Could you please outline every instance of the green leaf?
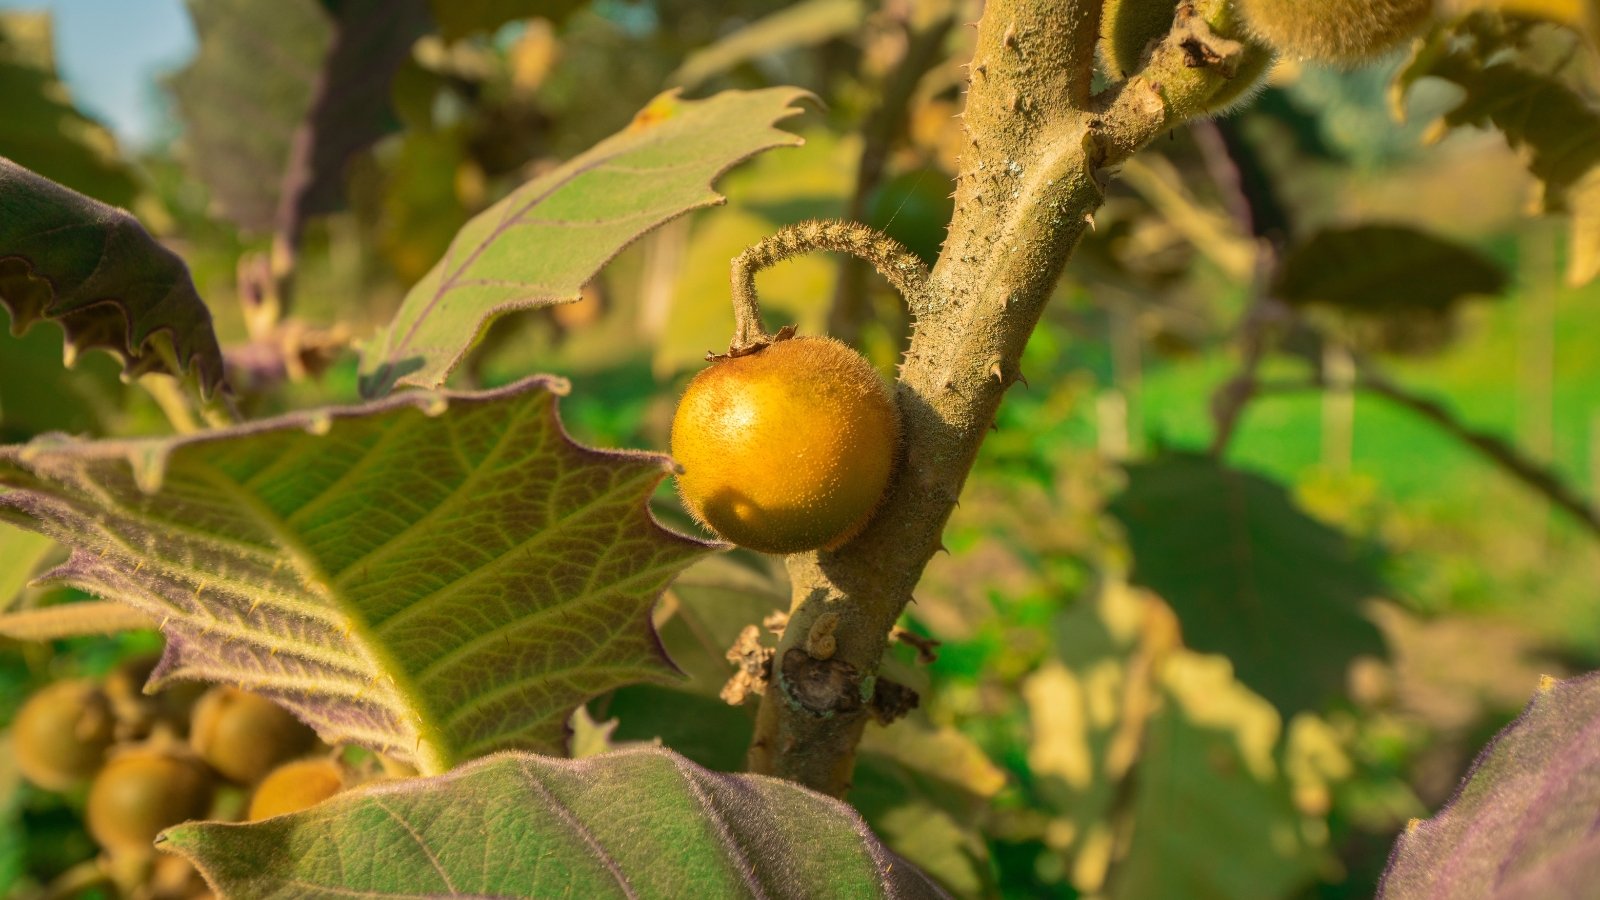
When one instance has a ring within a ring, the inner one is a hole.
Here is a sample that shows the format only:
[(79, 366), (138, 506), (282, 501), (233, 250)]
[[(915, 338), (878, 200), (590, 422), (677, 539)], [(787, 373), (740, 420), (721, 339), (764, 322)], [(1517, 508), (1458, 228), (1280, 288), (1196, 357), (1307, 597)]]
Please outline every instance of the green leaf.
[(775, 778), (713, 773), (663, 749), (636, 749), (573, 761), (514, 754), (498, 755), (439, 777), (372, 786), (336, 797), (306, 811), (245, 825), (194, 822), (167, 831), (162, 846), (191, 858), (221, 895), (260, 898), (326, 896), (669, 898), (681, 896), (803, 898), (910, 898), (943, 896), (920, 872), (885, 849), (848, 805)]
[(75, 193), (0, 156), (0, 302), (10, 313), (13, 333), (20, 334), (38, 320), (50, 320), (62, 327), (71, 352), (102, 348), (120, 357), (128, 374), (170, 370), (161, 341), (168, 342), (180, 372), (194, 370), (202, 389), (210, 394), (223, 384), (223, 362), (209, 313), (181, 259), (161, 245), (128, 213)]
[(1502, 39), (1478, 19), (1467, 19), (1458, 30), (1441, 30), (1419, 44), (1411, 61), (1396, 78), (1393, 91), (1396, 108), (1403, 111), (1404, 97), (1414, 83), (1426, 77), (1438, 77), (1454, 84), (1466, 92), (1460, 102), (1443, 116), (1438, 127), (1492, 126), (1500, 130), (1511, 145), (1527, 154), (1529, 171), (1544, 183), (1546, 211), (1565, 209), (1567, 191), (1600, 163), (1600, 113), (1574, 90), (1553, 77), (1523, 67), (1503, 53)]
[(1036, 670), (1022, 685), (1032, 731), (1027, 760), (1032, 789), (1054, 819), (1046, 833), (1050, 846), (1063, 854), (1073, 887), (1084, 895), (1129, 900), (1164, 900), (1175, 897), (1282, 898), (1316, 874), (1323, 854), (1308, 826), (1320, 825), (1295, 806), (1294, 752), (1282, 738), (1282, 719), (1271, 705), (1235, 680), (1226, 660), (1174, 647), (1170, 621), (1153, 598), (1114, 579), (1061, 616), (1056, 628), (1061, 656)]
[(3, 563), (0, 567), (0, 610), (7, 610), (32, 578), (41, 564), (56, 550), (56, 543), (43, 535), (0, 524), (0, 559)]
[(628, 127), (545, 175), (530, 181), (472, 220), (460, 232), (438, 264), (408, 293), (393, 321), (369, 342), (362, 359), (362, 391), (369, 396), (384, 395), (396, 384), (439, 387), (495, 318), (507, 312), (577, 300), (582, 286), (623, 247), (643, 233), (687, 211), (721, 201), (710, 182), (729, 167), (765, 149), (798, 143), (800, 139), (772, 124), (800, 112), (794, 103), (807, 94), (796, 88), (773, 88), (749, 92), (725, 92), (705, 100), (687, 101), (668, 91), (651, 102)]
[(114, 138), (102, 125), (84, 116), (71, 104), (55, 70), (51, 19), (47, 13), (0, 11), (0, 94), (5, 104), (4, 126), (0, 128), (0, 154), (50, 179), (115, 206), (131, 206), (139, 192), (138, 184), (121, 158)]
[(311, 105), (315, 81), (334, 37), (329, 15), (317, 0), (279, 0), (268, 4), (251, 0), (187, 0), (199, 43), (194, 59), (167, 82), (184, 126), (185, 160), (191, 173), (206, 186), (226, 217), (245, 230), (267, 232), (273, 227), (279, 202), (281, 179), (289, 159), (292, 136)]
[(1600, 696), (1600, 672), (1563, 681), (1545, 680), (1522, 715), (1498, 734), (1479, 755), (1454, 796), (1437, 815), (1426, 821), (1413, 820), (1397, 840), (1378, 892), (1386, 900), (1417, 898), (1543, 898), (1591, 896), (1600, 879), (1600, 833), (1594, 826), (1600, 804)]
[(50, 431), (84, 434), (103, 433), (109, 424), (117, 419), (126, 390), (118, 375), (118, 366), (108, 357), (98, 354), (78, 360), (73, 370), (64, 369), (61, 336), (55, 329), (35, 328), (18, 338), (0, 333), (0, 442), (19, 442)]
[(1316, 709), (1341, 692), (1349, 665), (1357, 656), (1384, 656), (1385, 648), (1379, 629), (1361, 613), (1363, 603), (1382, 594), (1383, 584), (1343, 535), (1297, 510), (1281, 486), (1253, 474), (1227, 469), (1202, 456), (1176, 455), (1128, 467), (1128, 485), (1109, 507), (1125, 528), (1134, 560), (1132, 581), (1160, 593), (1179, 618), (1185, 645), (1199, 651), (1226, 655), (1234, 664), (1239, 680), (1273, 703), (1286, 717), (1300, 710)]
[(1282, 723), (1271, 706), (1233, 680), (1226, 661), (1182, 652), (1167, 661), (1159, 680), (1163, 702), (1147, 724), (1145, 747), (1133, 779), (1137, 792), (1133, 805), (1134, 831), (1113, 880), (1115, 900), (1162, 900), (1175, 897), (1225, 897), (1231, 900), (1270, 900), (1298, 895), (1323, 867), (1323, 853), (1307, 838), (1276, 755)]
[(334, 12), (332, 38), (305, 115), (291, 141), (276, 214), (276, 229), (296, 246), (305, 218), (341, 209), (345, 199), (345, 168), (354, 156), (398, 125), (389, 100), (391, 83), (400, 66), (410, 57), (412, 44), (432, 27), (426, 0), (344, 0)]
[(1505, 288), (1506, 275), (1494, 261), (1470, 248), (1406, 226), (1362, 225), (1321, 230), (1288, 254), (1276, 275), (1273, 290), (1276, 297), (1295, 305), (1324, 304), (1359, 313), (1374, 314), (1414, 310), (1443, 313), (1468, 296), (1497, 295)]
[(129, 603), (162, 623), (168, 645), (154, 682), (178, 678), (228, 682), (271, 696), (312, 724), (330, 743), (355, 742), (435, 771), (503, 748), (562, 752), (568, 715), (585, 698), (629, 682), (666, 679), (674, 673), (651, 626), (650, 609), (669, 580), (707, 546), (661, 529), (645, 504), (671, 464), (663, 455), (590, 450), (570, 442), (555, 413), (560, 381), (536, 377), (500, 390), (465, 394), (413, 393), (361, 407), (324, 410), (184, 438), (96, 443), (49, 438), (0, 450), (0, 517), (43, 531), (74, 550), (55, 578), (100, 596)]
[(744, 63), (794, 48), (814, 46), (835, 38), (858, 36), (866, 13), (861, 0), (802, 0), (741, 27), (711, 44), (690, 54), (668, 78), (668, 83), (691, 89)]

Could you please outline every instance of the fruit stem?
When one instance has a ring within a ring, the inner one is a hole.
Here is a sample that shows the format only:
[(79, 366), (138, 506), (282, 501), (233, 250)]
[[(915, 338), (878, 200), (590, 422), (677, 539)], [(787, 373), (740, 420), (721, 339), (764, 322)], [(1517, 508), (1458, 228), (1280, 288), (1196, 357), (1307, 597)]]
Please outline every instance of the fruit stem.
[[(876, 265), (905, 295), (917, 320), (896, 389), (903, 422), (903, 458), (878, 512), (859, 535), (841, 547), (787, 557), (792, 589), (790, 618), (776, 650), (748, 759), (751, 770), (784, 777), (838, 797), (848, 792), (857, 744), (874, 711), (878, 670), (892, 631), (929, 561), (942, 546), (941, 535), (1007, 388), (1020, 379), (1019, 358), (1071, 252), (1104, 198), (1104, 187), (1121, 163), (1160, 134), (1204, 112), (1211, 97), (1229, 87), (1241, 46), (1232, 36), (1230, 0), (1182, 0), (1171, 32), (1158, 42), (1139, 71), (1096, 94), (1091, 90), (1103, 0), (988, 0), (978, 29), (963, 119), (966, 141), (958, 176), (955, 213), (939, 261), (931, 274), (915, 266)], [(761, 334), (749, 276), (759, 267), (820, 243), (775, 235), (734, 262), (734, 292), (742, 329), (735, 342)], [(837, 616), (828, 654), (806, 644), (815, 624)]]
[(754, 281), (757, 272), (793, 257), (818, 250), (825, 250), (846, 253), (870, 264), (902, 295), (914, 315), (920, 315), (928, 306), (930, 273), (924, 263), (900, 243), (878, 231), (862, 224), (835, 220), (807, 220), (784, 227), (745, 250), (733, 260), (731, 275), (735, 330), (727, 355), (733, 357), (746, 355), (793, 334), (793, 326), (787, 326), (776, 335), (768, 333), (763, 324)]

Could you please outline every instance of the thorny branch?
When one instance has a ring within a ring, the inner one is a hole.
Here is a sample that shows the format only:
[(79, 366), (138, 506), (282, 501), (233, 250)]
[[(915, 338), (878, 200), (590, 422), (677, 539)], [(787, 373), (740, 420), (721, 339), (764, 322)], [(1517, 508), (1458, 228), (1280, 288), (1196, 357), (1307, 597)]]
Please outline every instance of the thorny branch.
[[(873, 708), (884, 703), (877, 673), (893, 627), (930, 558), (941, 548), (940, 536), (1007, 387), (1021, 379), (1018, 360), (1067, 259), (1104, 197), (1104, 186), (1122, 162), (1158, 135), (1207, 110), (1207, 102), (1227, 85), (1242, 54), (1256, 49), (1237, 42), (1228, 0), (1182, 0), (1171, 33), (1154, 47), (1141, 70), (1097, 93), (1092, 90), (1102, 0), (989, 0), (978, 29), (963, 123), (968, 141), (958, 175), (955, 213), (941, 257), (925, 284), (905, 292), (917, 320), (896, 388), (905, 434), (904, 457), (877, 515), (860, 536), (838, 549), (788, 557), (793, 592), (789, 624), (779, 641), (750, 752), (750, 766), (840, 797), (849, 789), (856, 747)], [(735, 274), (735, 298), (739, 321), (734, 350), (763, 340), (748, 281)], [(824, 654), (808, 636), (824, 620), (831, 645)]]

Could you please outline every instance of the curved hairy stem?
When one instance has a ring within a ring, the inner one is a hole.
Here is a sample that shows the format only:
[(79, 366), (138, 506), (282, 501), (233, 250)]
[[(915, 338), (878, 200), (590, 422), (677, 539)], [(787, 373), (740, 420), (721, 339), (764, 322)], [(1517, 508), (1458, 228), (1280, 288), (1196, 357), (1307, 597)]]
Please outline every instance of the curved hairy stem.
[[(748, 762), (754, 770), (786, 777), (838, 796), (848, 790), (856, 744), (878, 698), (905, 691), (886, 691), (876, 675), (888, 637), (931, 556), (1006, 389), (1021, 377), (1018, 361), (1069, 254), (1103, 199), (1103, 185), (1122, 161), (1162, 132), (1199, 113), (1230, 78), (1243, 45), (1216, 33), (1232, 26), (1224, 0), (1183, 0), (1171, 34), (1154, 47), (1144, 68), (1098, 95), (1090, 92), (1101, 11), (1100, 0), (989, 0), (979, 29), (964, 120), (967, 137), (949, 236), (919, 306), (915, 331), (896, 387), (905, 434), (904, 457), (878, 513), (860, 536), (840, 548), (788, 557), (793, 593), (789, 624), (779, 642)], [(829, 654), (812, 654), (807, 646), (811, 630), (826, 619), (834, 642)]]
[(826, 250), (847, 253), (872, 265), (904, 298), (914, 313), (926, 306), (929, 274), (923, 262), (898, 242), (869, 227), (858, 223), (827, 220), (807, 220), (783, 228), (742, 252), (732, 263), (732, 296), (735, 314), (735, 332), (727, 355), (735, 357), (748, 354), (789, 335), (782, 331), (776, 336), (767, 333), (762, 322), (754, 284), (755, 275), (760, 271), (792, 257), (817, 250)]

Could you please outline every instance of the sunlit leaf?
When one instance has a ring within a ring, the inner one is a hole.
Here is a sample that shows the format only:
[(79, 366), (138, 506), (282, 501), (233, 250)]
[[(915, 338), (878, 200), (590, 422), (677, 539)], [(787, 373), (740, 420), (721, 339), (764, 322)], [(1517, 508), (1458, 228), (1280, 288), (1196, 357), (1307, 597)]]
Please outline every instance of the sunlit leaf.
[(121, 160), (114, 138), (104, 127), (81, 114), (69, 101), (65, 85), (59, 80), (54, 65), (51, 20), (47, 13), (0, 11), (0, 98), (4, 98), (4, 125), (0, 129), (0, 154), (50, 179), (109, 204), (126, 207), (132, 204), (139, 189), (127, 166)]
[(1566, 277), (1567, 285), (1574, 287), (1583, 286), (1600, 274), (1600, 168), (1597, 168), (1574, 188), (1568, 197), (1571, 214), (1571, 240)]
[(1415, 898), (1545, 898), (1589, 896), (1600, 881), (1600, 832), (1595, 826), (1600, 805), (1600, 707), (1600, 672), (1572, 679), (1542, 683), (1523, 715), (1500, 733), (1479, 756), (1453, 798), (1434, 818), (1410, 823), (1396, 843), (1378, 895), (1387, 900)]
[(1269, 704), (1234, 681), (1225, 661), (1182, 652), (1168, 660), (1159, 681), (1164, 701), (1149, 722), (1144, 751), (1134, 775), (1133, 833), (1124, 857), (1118, 861), (1112, 896), (1121, 900), (1157, 900), (1184, 896), (1263, 900), (1292, 896), (1315, 878), (1322, 866), (1322, 853), (1306, 836), (1275, 754), (1281, 731), (1281, 720)]
[(175, 254), (161, 245), (128, 213), (75, 193), (0, 157), (0, 303), (10, 312), (12, 332), (20, 334), (38, 320), (52, 321), (62, 328), (72, 352), (102, 348), (122, 358), (126, 372), (168, 371), (169, 367), (158, 341), (168, 341), (180, 371), (193, 370), (205, 391), (215, 391), (223, 381), (223, 364), (209, 311), (196, 292), (187, 268)]
[(660, 529), (645, 504), (670, 464), (660, 455), (590, 450), (570, 442), (555, 416), (556, 381), (534, 378), (500, 390), (473, 394), (410, 394), (367, 406), (319, 411), (185, 438), (114, 442), (46, 440), (0, 450), (0, 517), (46, 532), (75, 551), (54, 577), (92, 593), (131, 604), (162, 623), (168, 646), (155, 680), (186, 678), (235, 683), (277, 699), (335, 742), (359, 743), (439, 772), (461, 761), (508, 747), (561, 753), (569, 714), (583, 699), (625, 683), (669, 678), (672, 672), (651, 624), (649, 610), (670, 578), (704, 551), (704, 545)]
[(683, 213), (722, 200), (710, 183), (727, 168), (767, 148), (796, 144), (799, 139), (772, 124), (800, 112), (794, 103), (806, 94), (792, 87), (748, 92), (726, 92), (702, 101), (683, 100), (671, 91), (656, 98), (625, 129), (545, 175), (528, 182), (471, 221), (459, 233), (444, 256), (407, 295), (393, 321), (372, 338), (362, 358), (363, 393), (380, 396), (399, 384), (429, 387), (440, 386), (494, 318), (509, 311), (577, 300), (583, 285), (622, 248), (643, 233)]
[(246, 825), (193, 823), (169, 830), (163, 847), (192, 858), (214, 887), (226, 895), (267, 899), (315, 895), (634, 898), (709, 897), (836, 898), (915, 898), (943, 895), (914, 868), (885, 849), (855, 812), (843, 803), (775, 778), (712, 773), (667, 750), (635, 749), (574, 761), (505, 753), (442, 776), (375, 786), (344, 794), (309, 810)]
[(1449, 309), (1466, 297), (1499, 294), (1505, 287), (1506, 275), (1496, 263), (1470, 248), (1410, 227), (1389, 225), (1360, 225), (1321, 230), (1285, 256), (1273, 285), (1274, 296), (1293, 304), (1325, 304), (1349, 311), (1371, 314), (1417, 310), (1437, 312)]
[(1386, 650), (1379, 630), (1362, 612), (1363, 603), (1382, 594), (1383, 584), (1345, 536), (1297, 510), (1282, 487), (1257, 475), (1225, 468), (1202, 456), (1171, 456), (1128, 467), (1128, 486), (1110, 507), (1125, 527), (1134, 560), (1133, 581), (1159, 593), (1178, 615), (1185, 644), (1198, 651), (1225, 654), (1233, 663), (1239, 680), (1272, 702), (1284, 715), (1319, 707), (1342, 692), (1349, 664), (1359, 656), (1382, 656)]

